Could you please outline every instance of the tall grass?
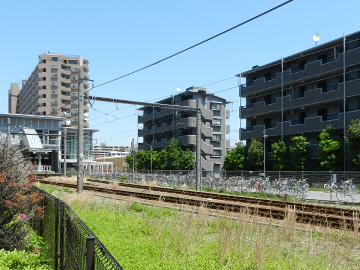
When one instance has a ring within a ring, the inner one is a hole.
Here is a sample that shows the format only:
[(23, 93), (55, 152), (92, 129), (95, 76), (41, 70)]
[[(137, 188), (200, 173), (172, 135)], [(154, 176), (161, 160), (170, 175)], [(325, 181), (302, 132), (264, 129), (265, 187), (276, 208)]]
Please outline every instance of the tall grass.
[(265, 220), (255, 215), (250, 215), (246, 208), (237, 214), (237, 221), (216, 217), (208, 216), (203, 209), (197, 214), (184, 211), (178, 211), (157, 207), (145, 206), (132, 202), (122, 202), (97, 198), (92, 195), (84, 193), (80, 196), (76, 194), (69, 195), (63, 198), (76, 212), (102, 242), (125, 269), (298, 269), (358, 269), (360, 264), (359, 248), (360, 240), (357, 233), (345, 231), (330, 231), (296, 230), (295, 209), (287, 209), (286, 218), (277, 227), (271, 222), (266, 226), (259, 226)]

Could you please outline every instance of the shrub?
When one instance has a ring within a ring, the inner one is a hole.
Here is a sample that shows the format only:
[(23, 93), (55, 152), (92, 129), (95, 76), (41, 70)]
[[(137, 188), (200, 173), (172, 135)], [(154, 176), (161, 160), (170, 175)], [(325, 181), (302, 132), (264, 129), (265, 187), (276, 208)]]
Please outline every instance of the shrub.
[(31, 164), (27, 163), (19, 149), (6, 142), (5, 140), (0, 140), (0, 226), (0, 249), (10, 250), (21, 249), (25, 248), (25, 237), (28, 233), (24, 226), (32, 220), (43, 217), (43, 208), (36, 205), (44, 198), (37, 192), (31, 190), (36, 178), (31, 172), (33, 168)]

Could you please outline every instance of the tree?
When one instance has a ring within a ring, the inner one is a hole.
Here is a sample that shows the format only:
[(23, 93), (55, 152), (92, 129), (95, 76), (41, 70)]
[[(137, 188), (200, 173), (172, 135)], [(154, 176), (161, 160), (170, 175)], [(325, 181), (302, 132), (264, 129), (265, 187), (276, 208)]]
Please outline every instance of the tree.
[[(184, 150), (180, 150), (179, 143), (176, 139), (171, 139), (169, 145), (165, 148), (160, 151), (161, 152), (156, 151), (146, 150), (140, 151), (135, 153), (135, 169), (151, 170), (151, 156), (152, 154), (152, 165), (153, 170), (190, 170), (194, 169), (194, 159), (192, 151), (188, 149)], [(131, 153), (126, 156), (126, 161), (129, 165), (129, 168), (132, 168), (133, 160), (133, 153)]]
[(307, 150), (306, 146), (310, 144), (310, 143), (306, 141), (306, 137), (302, 136), (295, 136), (292, 140), (294, 144), (292, 145), (290, 149), (294, 152), (294, 165), (297, 171), (298, 170), (305, 170), (306, 168), (307, 154)]
[(178, 140), (172, 139), (171, 138), (169, 145), (165, 148), (161, 150), (160, 155), (160, 163), (161, 169), (168, 170), (190, 170), (194, 169), (194, 160), (193, 153), (189, 149), (183, 150), (180, 149)]
[(43, 216), (43, 208), (37, 205), (44, 197), (32, 189), (33, 183), (37, 180), (35, 176), (31, 174), (32, 166), (26, 162), (19, 149), (13, 146), (4, 140), (0, 140), (0, 249), (10, 250), (19, 249), (23, 249), (25, 245), (25, 237), (29, 231), (24, 228), (30, 221), (38, 219)]
[(236, 147), (232, 149), (227, 153), (226, 154), (224, 158), (224, 162), (223, 169), (225, 170), (232, 171), (236, 171), (241, 170), (245, 167), (244, 166), (246, 155), (246, 146), (241, 143), (236, 143)]
[(278, 143), (274, 142), (271, 146), (273, 150), (272, 155), (275, 159), (274, 164), (275, 169), (278, 170), (287, 170), (288, 168), (290, 157), (289, 149), (283, 141), (279, 141)]
[(348, 128), (345, 133), (345, 140), (349, 147), (349, 159), (359, 170), (360, 168), (360, 119), (352, 119), (351, 124)]
[(331, 126), (329, 125), (325, 131), (325, 129), (320, 133), (319, 138), (318, 146), (320, 151), (318, 155), (320, 164), (320, 170), (331, 171), (336, 171), (341, 170), (341, 145), (339, 141), (332, 138), (330, 135), (333, 131)]
[(252, 139), (248, 150), (248, 159), (249, 165), (251, 169), (261, 169), (261, 167), (263, 164), (264, 145), (263, 145), (259, 139)]

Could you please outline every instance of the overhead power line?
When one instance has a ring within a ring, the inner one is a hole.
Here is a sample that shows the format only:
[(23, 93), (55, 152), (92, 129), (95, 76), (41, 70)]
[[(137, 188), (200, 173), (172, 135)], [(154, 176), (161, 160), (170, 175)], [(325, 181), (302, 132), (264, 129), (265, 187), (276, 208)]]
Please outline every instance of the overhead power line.
[(116, 78), (106, 82), (93, 87), (89, 91), (93, 89), (110, 83), (128, 76), (138, 72), (167, 60), (175, 56), (185, 52), (198, 46), (211, 40), (224, 34), (241, 26), (246, 24), (275, 10), (295, 0), (289, 0), (285, 2), (266, 11), (239, 24), (224, 31), (213, 36), (198, 43), (180, 51), (153, 63), (129, 73)]

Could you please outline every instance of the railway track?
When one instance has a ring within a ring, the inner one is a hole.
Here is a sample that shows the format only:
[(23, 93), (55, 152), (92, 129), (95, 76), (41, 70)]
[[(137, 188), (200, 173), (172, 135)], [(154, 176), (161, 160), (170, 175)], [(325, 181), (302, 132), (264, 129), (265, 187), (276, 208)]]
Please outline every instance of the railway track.
[[(89, 191), (124, 196), (128, 196), (155, 201), (162, 201), (168, 203), (177, 205), (182, 204), (193, 206), (201, 206), (210, 209), (223, 210), (231, 212), (237, 212), (246, 211), (246, 213), (276, 220), (284, 220), (290, 211), (294, 212), (296, 216), (296, 222), (325, 227), (329, 227), (338, 229), (355, 230), (359, 231), (360, 223), (360, 211), (358, 210), (308, 204), (296, 203), (281, 201), (276, 201), (265, 199), (252, 198), (230, 195), (188, 190), (182, 190), (163, 187), (142, 185), (136, 184), (115, 182), (103, 180), (87, 179), (91, 182), (103, 184), (111, 184), (119, 187), (116, 188), (108, 188), (84, 184), (83, 189)], [(76, 188), (76, 184), (64, 183), (44, 180), (39, 180), (40, 183), (57, 185), (72, 188)], [(128, 189), (121, 189), (122, 187)]]

